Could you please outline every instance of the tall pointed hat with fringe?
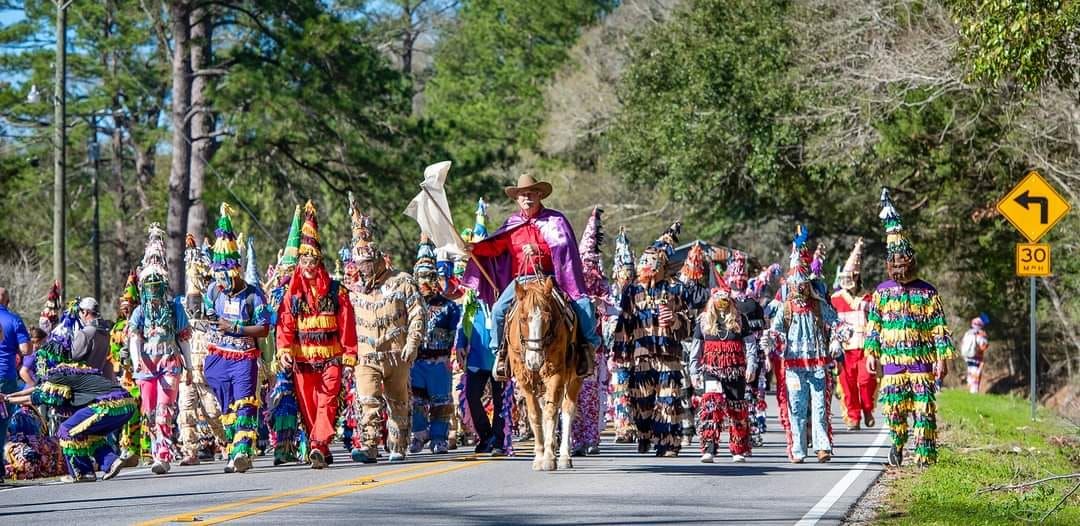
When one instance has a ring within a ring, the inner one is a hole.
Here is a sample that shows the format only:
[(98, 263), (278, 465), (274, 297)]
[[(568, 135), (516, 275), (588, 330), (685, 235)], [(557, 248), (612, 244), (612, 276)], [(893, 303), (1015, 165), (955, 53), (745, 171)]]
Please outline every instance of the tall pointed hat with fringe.
[(207, 257), (205, 252), (201, 248), (197, 246), (193, 234), (186, 234), (185, 245), (185, 258), (186, 292), (189, 296), (203, 293), (207, 285), (212, 278), (210, 269), (212, 257)]
[(620, 227), (620, 231), (615, 240), (615, 248), (613, 258), (613, 264), (612, 273), (614, 274), (621, 270), (626, 270), (633, 271), (636, 259), (632, 250), (629, 235), (625, 227)]
[(602, 219), (603, 209), (597, 206), (593, 209), (579, 243), (579, 252), (582, 259), (586, 293), (590, 296), (597, 297), (605, 296), (609, 289), (606, 276), (604, 274), (601, 248), (606, 238), (603, 228)]
[(165, 242), (165, 232), (158, 223), (152, 223), (148, 228), (148, 239), (140, 266), (138, 277), (140, 286), (149, 283), (168, 283), (168, 269)]
[(639, 262), (643, 261), (646, 255), (654, 254), (658, 257), (659, 263), (659, 272), (662, 276), (666, 269), (671, 256), (674, 252), (674, 247), (679, 241), (678, 237), (681, 233), (682, 224), (681, 221), (675, 221), (648, 247), (642, 253)]
[(231, 216), (234, 210), (226, 203), (221, 203), (220, 214), (215, 231), (215, 240), (212, 251), (212, 259), (211, 268), (214, 273), (227, 273), (231, 279), (236, 280), (241, 279), (240, 254), (237, 237), (234, 231)]
[(841, 279), (861, 273), (862, 256), (863, 246), (863, 240), (860, 236), (857, 240), (844, 265), (838, 274), (838, 278)]
[(353, 194), (349, 192), (349, 203), (352, 233), (352, 262), (373, 261), (382, 256), (374, 239), (374, 223), (371, 217), (362, 213), (356, 204)]
[(907, 236), (900, 216), (892, 203), (891, 197), (888, 188), (882, 188), (882, 191), (880, 200), (882, 209), (879, 215), (886, 233), (887, 258), (897, 254), (901, 254), (911, 258), (915, 257), (915, 252)]
[(795, 283), (809, 282), (812, 278), (811, 266), (812, 260), (812, 254), (809, 249), (807, 242), (808, 238), (808, 232), (803, 225), (797, 225), (796, 230), (796, 234), (792, 244), (792, 250), (789, 262), (789, 279)]
[(429, 274), (433, 274), (437, 273), (437, 257), (434, 244), (427, 235), (422, 234), (417, 249), (417, 258), (413, 270), (414, 275)]
[(688, 251), (686, 258), (680, 272), (680, 277), (684, 280), (690, 282), (699, 282), (705, 275), (706, 264), (705, 252), (702, 243), (696, 241)]
[(304, 217), (300, 234), (300, 245), (298, 249), (298, 256), (313, 256), (322, 265), (322, 254), (317, 216), (317, 211), (312, 201), (308, 200), (304, 207)]
[(254, 236), (248, 235), (245, 239), (246, 250), (245, 261), (245, 268), (244, 281), (249, 284), (257, 288), (261, 287), (254, 243)]
[(296, 205), (285, 247), (281, 254), (277, 263), (280, 272), (290, 272), (298, 263), (299, 250), (301, 242), (301, 205)]
[(138, 305), (139, 303), (138, 279), (135, 270), (131, 270), (128, 275), (124, 288), (119, 299), (121, 303), (127, 303), (132, 306)]

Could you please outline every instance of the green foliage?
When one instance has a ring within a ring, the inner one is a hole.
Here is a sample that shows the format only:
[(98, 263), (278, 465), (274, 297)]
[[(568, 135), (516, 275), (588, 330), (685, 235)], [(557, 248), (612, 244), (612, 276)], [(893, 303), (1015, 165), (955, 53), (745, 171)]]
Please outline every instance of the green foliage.
[[(1022, 398), (987, 395), (974, 395), (957, 390), (945, 390), (938, 397), (938, 425), (942, 446), (938, 462), (925, 471), (903, 476), (886, 478), (889, 489), (887, 507), (875, 523), (888, 524), (963, 524), (980, 525), (1015, 524), (1038, 519), (1056, 505), (1076, 481), (1058, 481), (1016, 492), (1006, 491), (983, 494), (977, 492), (989, 486), (1012, 484), (1075, 471), (1075, 462), (1080, 452), (1076, 445), (1065, 445), (1050, 438), (1068, 436), (1070, 430), (1050, 412), (1042, 411), (1037, 422), (1030, 421), (1028, 402)], [(1074, 524), (1080, 521), (1080, 509), (1074, 501), (1049, 517), (1045, 524)]]
[(565, 60), (582, 27), (592, 23), (617, 3), (611, 0), (556, 0), (544, 2), (525, 2), (514, 0), (470, 0), (462, 2), (456, 26), (450, 29), (439, 43), (435, 55), (435, 73), (425, 90), (427, 115), (449, 131), (447, 148), (456, 160), (469, 164), (483, 164), (514, 156), (516, 148), (529, 148), (536, 144), (544, 115), (543, 85)]
[(1028, 90), (1034, 90), (1049, 81), (1065, 87), (1074, 86), (1078, 81), (1076, 68), (1080, 38), (1080, 3), (1072, 1), (1044, 0), (1023, 2), (1012, 0), (947, 0), (946, 4), (951, 8), (961, 36), (961, 54), (968, 62), (971, 76), (978, 81), (994, 84), (1008, 80), (1014, 80)]

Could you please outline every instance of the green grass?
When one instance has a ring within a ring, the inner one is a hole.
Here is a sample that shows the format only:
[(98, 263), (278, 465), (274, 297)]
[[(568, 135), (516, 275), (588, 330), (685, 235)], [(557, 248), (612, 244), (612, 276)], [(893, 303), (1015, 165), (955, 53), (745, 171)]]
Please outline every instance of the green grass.
[[(1011, 484), (1080, 471), (1080, 448), (1075, 441), (1080, 435), (1076, 426), (1068, 424), (1046, 411), (1040, 411), (1037, 422), (1030, 421), (1030, 404), (1024, 399), (1009, 396), (973, 395), (961, 390), (946, 390), (938, 396), (939, 462), (923, 471), (908, 465), (898, 472), (887, 474), (884, 480), (888, 487), (888, 496), (877, 522), (890, 525), (962, 524), (975, 525), (1020, 524), (1039, 519), (1059, 502), (1080, 480), (1065, 480), (1046, 483), (1024, 491), (1005, 491), (977, 494), (979, 490), (989, 486)], [(1060, 509), (1043, 524), (1080, 525), (1080, 491)], [(1051, 437), (1070, 437), (1073, 441), (1063, 445), (1050, 442)]]

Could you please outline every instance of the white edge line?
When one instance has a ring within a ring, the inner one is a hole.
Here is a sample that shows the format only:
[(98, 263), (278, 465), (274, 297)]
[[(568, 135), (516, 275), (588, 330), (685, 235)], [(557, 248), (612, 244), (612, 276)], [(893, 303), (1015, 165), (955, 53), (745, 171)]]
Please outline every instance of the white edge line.
[(888, 436), (888, 428), (884, 425), (879, 432), (873, 444), (868, 448), (860, 459), (858, 464), (848, 471), (844, 477), (839, 481), (797, 522), (795, 526), (814, 526), (832, 507), (864, 471), (866, 471), (870, 464), (877, 456), (880, 449)]

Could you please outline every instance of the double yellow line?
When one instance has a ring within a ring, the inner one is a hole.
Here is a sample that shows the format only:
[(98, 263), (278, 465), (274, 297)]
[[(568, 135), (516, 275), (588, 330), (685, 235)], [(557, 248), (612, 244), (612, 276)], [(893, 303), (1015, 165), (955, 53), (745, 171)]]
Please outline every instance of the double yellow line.
[[(355, 478), (226, 503), (140, 523), (143, 526), (153, 526), (181, 522), (198, 522), (202, 524), (217, 524), (304, 504), (310, 503), (358, 492), (460, 470), (488, 462), (489, 460), (477, 460), (474, 456), (455, 459), (450, 459), (437, 462), (414, 465)], [(256, 504), (280, 500), (287, 499), (265, 505), (214, 517), (206, 517), (210, 514)], [(425, 468), (448, 464), (452, 465), (431, 470), (421, 471)], [(311, 494), (323, 490), (332, 490), (321, 493)], [(298, 498), (288, 498), (299, 495), (306, 495)]]

